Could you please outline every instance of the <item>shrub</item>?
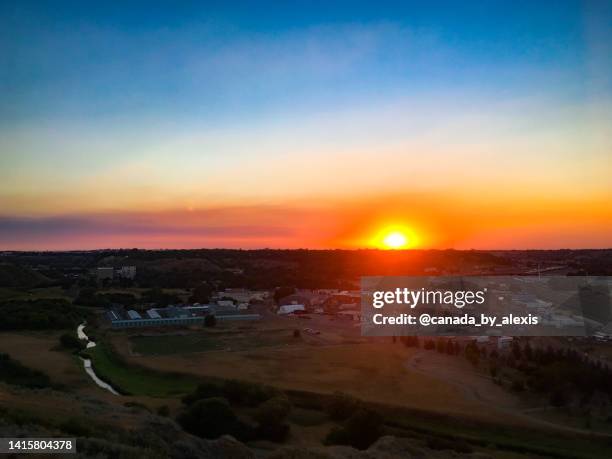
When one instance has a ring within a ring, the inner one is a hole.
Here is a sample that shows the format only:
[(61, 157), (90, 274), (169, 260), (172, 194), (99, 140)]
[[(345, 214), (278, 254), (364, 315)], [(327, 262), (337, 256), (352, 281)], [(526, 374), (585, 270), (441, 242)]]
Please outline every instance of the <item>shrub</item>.
[(432, 437), (427, 442), (427, 447), (434, 450), (452, 450), (459, 453), (469, 454), (473, 452), (473, 448), (466, 442), (462, 440), (454, 439), (452, 440), (444, 438), (436, 437)]
[(326, 407), (326, 410), (332, 420), (343, 421), (351, 416), (359, 409), (361, 404), (359, 400), (341, 392), (335, 392)]
[(333, 444), (348, 445), (358, 449), (366, 449), (374, 443), (382, 434), (383, 420), (379, 413), (371, 410), (363, 409), (359, 409), (346, 421), (346, 425), (342, 428), (333, 428), (325, 438), (324, 443), (329, 445)]
[(274, 397), (261, 404), (258, 408), (253, 417), (260, 424), (272, 424), (285, 422), (291, 410), (291, 405), (289, 401), (286, 397)]
[(285, 422), (291, 410), (291, 406), (289, 400), (285, 397), (274, 397), (261, 404), (253, 416), (254, 420), (258, 423), (256, 433), (258, 438), (278, 442), (284, 441), (287, 437), (290, 431), (290, 426)]
[(84, 341), (80, 340), (75, 334), (71, 333), (65, 333), (60, 336), (59, 340), (61, 345), (65, 348), (70, 349), (77, 351), (81, 351), (81, 350), (85, 349), (86, 345), (85, 345)]
[(176, 419), (180, 425), (188, 432), (203, 438), (214, 439), (227, 434), (232, 435), (242, 440), (245, 440), (246, 427), (239, 421), (226, 399), (218, 397), (199, 400), (193, 404)]
[(277, 390), (260, 384), (236, 380), (228, 380), (224, 381), (214, 382), (210, 381), (200, 384), (194, 392), (183, 397), (183, 403), (189, 405), (194, 403), (199, 400), (214, 397), (223, 397), (231, 402), (248, 406), (256, 406), (279, 394)]

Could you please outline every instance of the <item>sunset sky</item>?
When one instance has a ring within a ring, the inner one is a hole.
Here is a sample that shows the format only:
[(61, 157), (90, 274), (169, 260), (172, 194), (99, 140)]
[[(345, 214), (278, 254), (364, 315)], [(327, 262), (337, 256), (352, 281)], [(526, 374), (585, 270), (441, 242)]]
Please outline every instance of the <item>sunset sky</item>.
[(171, 248), (213, 247), (348, 248), (376, 246), (376, 238), (389, 228), (400, 228), (418, 248), (588, 248), (612, 246), (612, 2), (381, 2), (310, 2), (286, 4), (279, 2), (199, 2), (191, 4), (140, 2), (105, 4), (7, 1), (0, 5), (0, 249), (82, 249), (116, 247)]

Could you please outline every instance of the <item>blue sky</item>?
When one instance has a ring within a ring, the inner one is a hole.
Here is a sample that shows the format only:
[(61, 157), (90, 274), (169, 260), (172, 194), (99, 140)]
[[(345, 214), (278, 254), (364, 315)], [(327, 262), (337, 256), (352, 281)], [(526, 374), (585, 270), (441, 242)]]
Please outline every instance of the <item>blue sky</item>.
[(308, 2), (304, 3), (250, 2), (229, 6), (226, 2), (183, 4), (144, 2), (130, 2), (92, 7), (81, 2), (57, 3), (4, 2), (2, 18), (4, 64), (1, 81), (4, 97), (2, 120), (9, 123), (31, 119), (94, 117), (124, 117), (132, 114), (150, 118), (220, 121), (287, 112), (312, 111), (409, 95), (467, 93), (483, 98), (537, 93), (562, 98), (586, 98), (591, 43), (584, 26), (600, 8), (579, 2)]
[[(605, 203), (610, 201), (612, 97), (612, 1), (467, 2), (233, 2), (120, 2), (108, 3), (4, 1), (0, 6), (0, 239), (15, 245), (15, 229), (33, 225), (37, 248), (46, 242), (40, 237), (50, 228), (64, 247), (80, 235), (89, 247), (106, 244), (102, 235), (93, 236), (90, 229), (110, 215), (117, 242), (135, 246), (133, 222), (145, 219), (153, 232), (163, 226), (165, 244), (182, 234), (222, 235), (217, 223), (235, 238), (244, 224), (239, 246), (274, 245), (274, 241), (249, 240), (249, 232), (292, 235), (279, 246), (348, 246), (358, 239), (355, 228), (373, 228), (373, 220), (423, 227), (432, 233), (430, 246), (556, 246), (590, 246), (611, 243), (612, 217)], [(163, 217), (188, 212), (189, 229), (163, 225)], [(466, 221), (449, 235), (443, 230), (459, 220)], [(435, 215), (424, 204), (415, 208), (414, 197), (436, 208)], [(304, 220), (321, 226), (304, 233)], [(582, 229), (575, 224), (590, 209)], [(206, 244), (195, 237), (188, 245)], [(512, 209), (510, 221), (501, 209)], [(22, 230), (24, 248), (30, 243)], [(522, 230), (523, 242), (513, 240)]]

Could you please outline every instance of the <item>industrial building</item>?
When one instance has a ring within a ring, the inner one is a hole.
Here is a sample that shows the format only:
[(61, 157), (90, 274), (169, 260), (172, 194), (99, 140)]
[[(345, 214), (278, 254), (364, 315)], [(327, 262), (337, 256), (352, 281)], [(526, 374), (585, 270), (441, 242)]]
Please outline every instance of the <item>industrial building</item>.
[(220, 308), (214, 305), (198, 305), (187, 306), (169, 306), (165, 308), (152, 308), (147, 310), (142, 314), (134, 310), (123, 311), (122, 308), (116, 308), (107, 312), (106, 316), (110, 323), (112, 328), (134, 328), (167, 326), (180, 326), (203, 325), (206, 317), (213, 314), (217, 320), (256, 320), (262, 317), (258, 314), (243, 314), (234, 309)]

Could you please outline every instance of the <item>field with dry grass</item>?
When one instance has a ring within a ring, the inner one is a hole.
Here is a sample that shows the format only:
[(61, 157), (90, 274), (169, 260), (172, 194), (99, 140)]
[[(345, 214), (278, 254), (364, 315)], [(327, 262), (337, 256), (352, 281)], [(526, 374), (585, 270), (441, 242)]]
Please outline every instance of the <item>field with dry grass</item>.
[(337, 345), (305, 345), (280, 348), (265, 348), (234, 352), (218, 351), (167, 356), (131, 356), (128, 340), (119, 338), (114, 344), (128, 361), (163, 371), (179, 371), (198, 375), (240, 379), (272, 385), (285, 389), (293, 389), (327, 393), (342, 391), (366, 400), (441, 412), (466, 414), (482, 411), (482, 406), (474, 401), (465, 400), (460, 390), (439, 380), (407, 369), (405, 363), (414, 351), (389, 342)]

